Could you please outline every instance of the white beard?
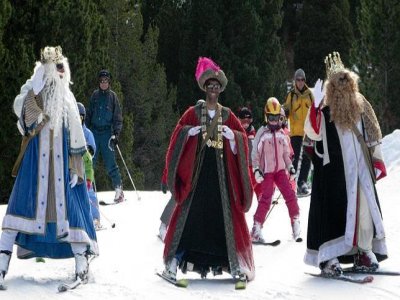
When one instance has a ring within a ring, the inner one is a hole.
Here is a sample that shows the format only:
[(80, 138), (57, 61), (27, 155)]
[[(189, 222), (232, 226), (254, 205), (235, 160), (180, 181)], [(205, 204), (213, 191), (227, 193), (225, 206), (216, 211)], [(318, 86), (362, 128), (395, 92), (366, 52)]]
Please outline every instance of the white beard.
[(45, 86), (41, 92), (41, 94), (43, 101), (44, 113), (48, 115), (50, 118), (49, 124), (50, 128), (54, 130), (55, 135), (58, 134), (63, 122), (65, 115), (66, 110), (65, 107), (65, 97), (68, 93), (68, 82), (66, 85), (64, 78), (60, 78), (60, 75), (52, 65), (46, 66), (46, 67), (45, 78), (46, 82)]

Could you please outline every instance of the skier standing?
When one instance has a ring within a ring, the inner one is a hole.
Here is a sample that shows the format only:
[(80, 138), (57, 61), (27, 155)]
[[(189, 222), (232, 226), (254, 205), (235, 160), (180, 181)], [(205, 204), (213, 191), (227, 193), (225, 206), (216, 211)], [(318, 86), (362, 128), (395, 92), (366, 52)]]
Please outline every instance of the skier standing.
[(265, 243), (262, 233), (262, 228), (265, 221), (266, 215), (270, 208), (275, 185), (279, 188), (286, 203), (289, 213), (292, 229), (293, 239), (300, 242), (300, 229), (299, 208), (296, 195), (290, 184), (287, 172), (293, 177), (296, 172), (292, 164), (290, 157), (290, 149), (287, 137), (279, 123), (281, 116), (281, 106), (276, 98), (272, 97), (267, 100), (264, 110), (266, 123), (257, 132), (252, 153), (252, 159), (253, 171), (257, 182), (261, 185), (262, 193), (254, 217), (254, 222), (251, 234), (253, 242)]
[(87, 280), (89, 255), (98, 255), (98, 248), (92, 220), (86, 186), (83, 181), (84, 175), (82, 156), (86, 149), (86, 144), (81, 125), (76, 101), (69, 87), (71, 77), (67, 59), (62, 54), (62, 48), (58, 47), (45, 47), (41, 52), (41, 61), (36, 63), (33, 76), (21, 87), (21, 92), (14, 101), (14, 111), (19, 118), (18, 128), (23, 136), (20, 154), (12, 172), (16, 178), (2, 225), (3, 230), (0, 241), (0, 289), (4, 288), (4, 278), (8, 271), (14, 243), (18, 245), (18, 258), (40, 257), (59, 258), (75, 257), (75, 274), (83, 281)]
[(120, 104), (116, 93), (110, 89), (111, 76), (110, 72), (106, 70), (101, 70), (98, 75), (99, 83), (99, 88), (94, 91), (90, 99), (89, 106), (86, 112), (85, 124), (93, 132), (97, 149), (93, 161), (94, 166), (96, 169), (96, 164), (100, 155), (102, 155), (104, 163), (108, 173), (111, 178), (115, 193), (114, 202), (119, 203), (125, 201), (122, 185), (121, 175), (116, 161), (115, 152), (113, 148), (118, 145), (120, 132), (121, 132), (123, 122)]
[(228, 272), (235, 278), (242, 282), (254, 279), (254, 267), (252, 247), (244, 213), (251, 207), (252, 189), (248, 171), (248, 153), (247, 136), (237, 117), (227, 108), (218, 103), (219, 94), (224, 90), (227, 84), (227, 79), (223, 71), (211, 59), (199, 57), (195, 76), (199, 86), (206, 94), (206, 101), (189, 108), (180, 119), (172, 135), (167, 156), (168, 185), (177, 204), (171, 219), (165, 240), (164, 259), (165, 265), (164, 276), (175, 281), (178, 265), (182, 271), (198, 271), (204, 278), (211, 269), (214, 274), (220, 274), (223, 270)]
[[(309, 109), (313, 100), (313, 95), (306, 83), (306, 77), (303, 69), (297, 69), (294, 75), (294, 86), (291, 91), (287, 95), (284, 107), (289, 119), (290, 127), (290, 137), (294, 152), (294, 156), (293, 165), (298, 173), (297, 184), (297, 195), (300, 196), (309, 195), (309, 188), (307, 184), (307, 179), (310, 168), (310, 161), (309, 159), (302, 150), (304, 135), (304, 123)], [(300, 171), (298, 168), (300, 164), (299, 161), (301, 161)]]
[(97, 230), (102, 228), (100, 221), (100, 216), (99, 205), (96, 193), (94, 189), (95, 185), (94, 171), (93, 167), (93, 163), (92, 159), (96, 151), (96, 146), (93, 134), (86, 126), (84, 122), (86, 114), (86, 109), (82, 103), (78, 102), (78, 108), (79, 112), (82, 122), (82, 126), (88, 150), (83, 157), (85, 168), (86, 179), (89, 198), (91, 206), (91, 211), (95, 228)]
[(379, 261), (387, 258), (385, 235), (377, 192), (375, 186), (375, 181), (387, 175), (380, 147), (382, 136), (377, 118), (371, 105), (358, 90), (358, 76), (353, 72), (345, 68), (338, 53), (334, 52), (326, 58), (327, 81), (322, 92), (322, 81), (318, 80), (314, 90), (315, 100), (306, 120), (305, 127), (306, 134), (316, 143), (313, 155), (314, 172), (309, 215), (307, 239), (307, 251), (304, 259), (306, 263), (320, 268), (323, 274), (333, 276), (342, 275), (341, 263), (354, 263), (354, 267), (361, 267), (375, 271), (379, 266)]

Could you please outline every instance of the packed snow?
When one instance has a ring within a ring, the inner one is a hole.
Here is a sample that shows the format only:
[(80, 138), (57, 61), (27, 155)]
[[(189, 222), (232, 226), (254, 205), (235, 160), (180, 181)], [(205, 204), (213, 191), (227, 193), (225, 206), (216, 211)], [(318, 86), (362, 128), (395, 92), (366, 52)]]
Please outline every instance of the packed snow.
[[(138, 201), (136, 192), (126, 191), (127, 201), (118, 205), (101, 207), (102, 222), (108, 229), (98, 232), (100, 256), (93, 261), (90, 267), (90, 283), (59, 295), (57, 288), (61, 281), (72, 280), (74, 271), (74, 259), (56, 260), (46, 259), (46, 263), (37, 263), (34, 259), (20, 260), (13, 256), (6, 279), (8, 291), (0, 291), (0, 299), (80, 299), (249, 299), (253, 300), (260, 299), (400, 299), (400, 277), (376, 276), (373, 282), (364, 285), (311, 277), (304, 272), (319, 272), (319, 270), (302, 263), (307, 242), (295, 243), (291, 238), (291, 231), (288, 213), (284, 201), (280, 199), (265, 223), (263, 232), (267, 240), (281, 239), (282, 243), (278, 247), (257, 246), (253, 247), (256, 270), (256, 279), (249, 283), (246, 290), (236, 291), (231, 277), (227, 274), (215, 277), (210, 275), (203, 281), (198, 274), (193, 273), (183, 274), (178, 271), (178, 277), (190, 278), (188, 288), (184, 289), (173, 286), (154, 274), (163, 268), (162, 257), (163, 245), (157, 236), (160, 223), (159, 217), (170, 196), (159, 191), (146, 192), (138, 191), (142, 200)], [(399, 220), (400, 204), (400, 129), (383, 138), (383, 149), (388, 176), (377, 183), (377, 187), (384, 219), (389, 258), (380, 264), (381, 269), (400, 271), (400, 224)], [(299, 198), (303, 237), (306, 241), (309, 198)], [(247, 221), (250, 229), (257, 203), (255, 200), (247, 216)], [(102, 192), (98, 194), (100, 200), (112, 201), (113, 192)], [(7, 205), (0, 205), (0, 219), (4, 215)], [(111, 223), (115, 223), (115, 228), (111, 228)]]

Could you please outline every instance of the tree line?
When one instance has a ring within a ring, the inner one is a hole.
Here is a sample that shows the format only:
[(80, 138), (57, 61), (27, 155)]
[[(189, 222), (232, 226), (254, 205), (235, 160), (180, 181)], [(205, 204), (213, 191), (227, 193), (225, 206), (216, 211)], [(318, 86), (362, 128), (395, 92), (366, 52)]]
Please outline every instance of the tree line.
[[(358, 72), (361, 77), (361, 90), (376, 109), (382, 130), (386, 134), (399, 127), (400, 105), (398, 101), (400, 68), (400, 4), (395, 0), (274, 0), (254, 0), (238, 1), (216, 0), (203, 1), (197, 0), (86, 0), (26, 0), (22, 1), (0, 0), (0, 86), (2, 93), (2, 116), (0, 120), (0, 202), (6, 202), (14, 182), (9, 173), (18, 153), (21, 138), (15, 125), (17, 120), (12, 110), (12, 104), (21, 86), (32, 74), (34, 64), (40, 55), (40, 49), (47, 45), (60, 45), (70, 64), (73, 84), (71, 88), (77, 100), (87, 106), (91, 94), (98, 85), (97, 72), (105, 67), (112, 73), (112, 88), (118, 95), (123, 108), (124, 124), (120, 139), (121, 150), (137, 188), (149, 190), (158, 189), (170, 135), (176, 122), (185, 109), (204, 96), (197, 86), (194, 75), (198, 56), (209, 56), (220, 65), (227, 75), (229, 82), (226, 90), (221, 96), (221, 103), (235, 111), (242, 106), (250, 106), (253, 111), (256, 127), (262, 122), (265, 99), (275, 95), (282, 103), (295, 70), (300, 67), (305, 70), (308, 83), (312, 86), (316, 79), (325, 77), (324, 56), (333, 51), (339, 51), (346, 66)], [(99, 190), (112, 189), (104, 168), (97, 168), (96, 173), (96, 184)], [(131, 189), (129, 179), (120, 163), (125, 189)]]

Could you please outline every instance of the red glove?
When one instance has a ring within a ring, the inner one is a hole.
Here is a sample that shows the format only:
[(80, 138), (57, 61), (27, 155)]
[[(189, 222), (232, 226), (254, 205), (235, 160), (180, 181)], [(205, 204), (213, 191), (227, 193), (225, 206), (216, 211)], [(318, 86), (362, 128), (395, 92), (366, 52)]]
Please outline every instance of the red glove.
[(90, 190), (92, 185), (92, 182), (88, 179), (86, 180), (87, 190)]

